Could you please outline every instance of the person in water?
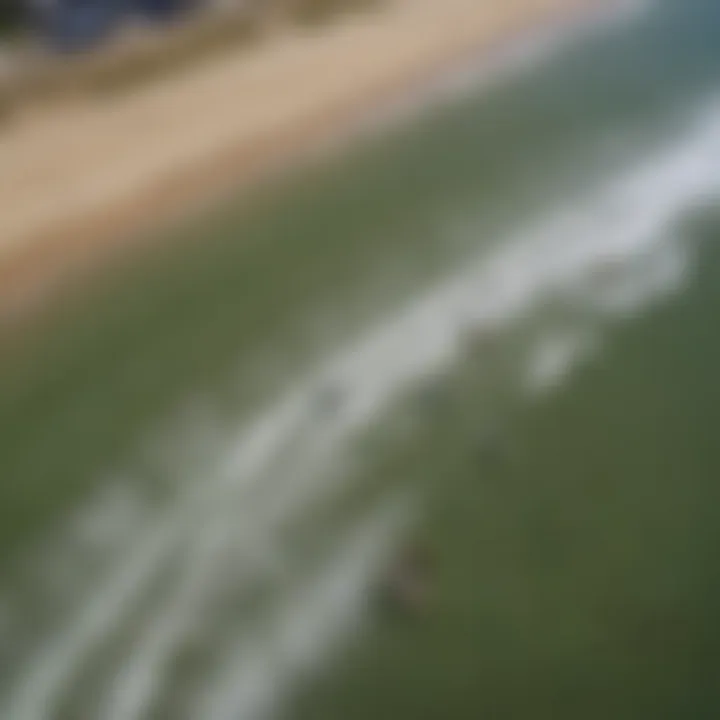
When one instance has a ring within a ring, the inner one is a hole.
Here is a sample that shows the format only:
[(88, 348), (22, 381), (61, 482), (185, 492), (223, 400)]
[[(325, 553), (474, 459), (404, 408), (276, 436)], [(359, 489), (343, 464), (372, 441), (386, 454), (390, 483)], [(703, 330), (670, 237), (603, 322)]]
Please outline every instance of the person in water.
[(426, 546), (416, 542), (404, 548), (392, 564), (384, 580), (382, 590), (382, 597), (384, 604), (390, 611), (405, 614), (418, 614), (427, 610), (431, 602), (432, 578), (432, 559)]

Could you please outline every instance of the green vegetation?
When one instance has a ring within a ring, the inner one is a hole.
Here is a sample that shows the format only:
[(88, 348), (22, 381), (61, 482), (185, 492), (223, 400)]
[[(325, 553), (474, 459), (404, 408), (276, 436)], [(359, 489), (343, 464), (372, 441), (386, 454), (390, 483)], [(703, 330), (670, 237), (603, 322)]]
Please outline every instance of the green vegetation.
[(5, 0), (0, 5), (0, 37), (14, 34), (20, 26), (24, 15), (22, 4), (19, 0)]
[(64, 72), (49, 75), (49, 85), (81, 92), (116, 92), (174, 71), (181, 70), (201, 58), (225, 51), (232, 47), (243, 46), (259, 38), (262, 28), (257, 18), (244, 13), (239, 13), (220, 18), (199, 18), (190, 25), (177, 26), (161, 32), (165, 33), (116, 52), (111, 49), (105, 54), (101, 49), (96, 57), (88, 56), (71, 61)]
[[(203, 58), (256, 42), (283, 18), (296, 23), (311, 23), (327, 20), (342, 12), (372, 8), (385, 0), (287, 0), (258, 10), (200, 14), (183, 22), (157, 31), (147, 37), (123, 39), (89, 53), (45, 63), (25, 73), (22, 96), (0, 86), (0, 117), (17, 101), (27, 97), (47, 99), (62, 96), (124, 91), (138, 84), (181, 69)], [(0, 29), (10, 26), (14, 14), (8, 11), (0, 17)]]

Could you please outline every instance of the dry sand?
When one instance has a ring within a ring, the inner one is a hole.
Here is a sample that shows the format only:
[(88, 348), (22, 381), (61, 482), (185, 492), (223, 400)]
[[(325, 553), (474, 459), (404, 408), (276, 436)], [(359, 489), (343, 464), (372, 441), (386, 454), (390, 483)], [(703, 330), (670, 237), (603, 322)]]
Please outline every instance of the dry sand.
[(239, 49), (197, 63), (193, 68), (110, 98), (89, 99), (26, 116), (5, 126), (0, 133), (0, 308), (7, 310), (27, 301), (79, 263), (130, 245), (130, 240), (200, 201), (205, 202), (280, 159), (284, 160), (365, 110), (472, 52), (488, 50), (502, 40), (590, 4), (588, 0), (389, 0), (384, 8), (347, 17), (318, 29), (281, 32), (251, 50)]

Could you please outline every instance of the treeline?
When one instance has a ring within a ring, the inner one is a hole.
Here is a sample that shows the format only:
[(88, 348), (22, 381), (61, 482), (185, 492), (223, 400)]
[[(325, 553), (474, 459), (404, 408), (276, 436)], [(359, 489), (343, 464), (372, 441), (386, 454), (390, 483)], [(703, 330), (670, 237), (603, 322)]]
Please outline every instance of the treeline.
[(22, 26), (25, 19), (25, 14), (24, 3), (19, 0), (0, 0), (0, 33), (8, 33)]
[[(0, 77), (0, 120), (10, 117), (17, 108), (33, 98), (50, 99), (77, 95), (116, 92), (194, 63), (199, 57), (259, 42), (278, 24), (311, 24), (327, 22), (344, 13), (385, 4), (393, 0), (256, 0), (249, 2), (243, 0), (220, 11), (199, 11), (192, 21), (173, 25), (143, 38), (141, 42), (117, 43), (94, 42), (94, 52), (70, 53), (53, 59), (21, 65), (11, 77)], [(13, 23), (24, 22), (23, 8), (16, 3), (12, 13), (9, 5), (0, 0), (6, 27), (16, 27)]]
[[(159, 19), (185, 13), (210, 11), (219, 0), (51, 0), (47, 2), (35, 2), (31, 0), (0, 0), (0, 33), (6, 33), (25, 27), (31, 31), (62, 35), (73, 35), (73, 26), (82, 27), (90, 40), (95, 36), (100, 40), (106, 34), (107, 26), (120, 24), (122, 13), (138, 14)], [(256, 17), (271, 16), (284, 16), (303, 22), (321, 21), (345, 10), (379, 4), (384, 0), (234, 0), (239, 12), (246, 10)], [(232, 1), (223, 3), (226, 7), (234, 5)]]

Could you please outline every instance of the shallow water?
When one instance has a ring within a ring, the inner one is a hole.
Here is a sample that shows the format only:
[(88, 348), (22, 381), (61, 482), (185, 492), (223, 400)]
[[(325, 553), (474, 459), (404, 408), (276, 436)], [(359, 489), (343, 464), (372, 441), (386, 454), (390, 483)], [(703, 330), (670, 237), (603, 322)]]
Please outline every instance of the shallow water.
[[(491, 82), (469, 73), (430, 108), (242, 205), (188, 229), (203, 241), (150, 258), (66, 303), (0, 377), (0, 716), (19, 720), (70, 719), (329, 717), (715, 717), (720, 704), (711, 670), (720, 648), (716, 617), (717, 473), (720, 463), (712, 429), (718, 427), (716, 194), (720, 189), (720, 23), (714, 2), (645, 3), (558, 43), (547, 43)], [(374, 583), (404, 536), (425, 535), (437, 560), (436, 604), (425, 623), (388, 625), (369, 602)]]

